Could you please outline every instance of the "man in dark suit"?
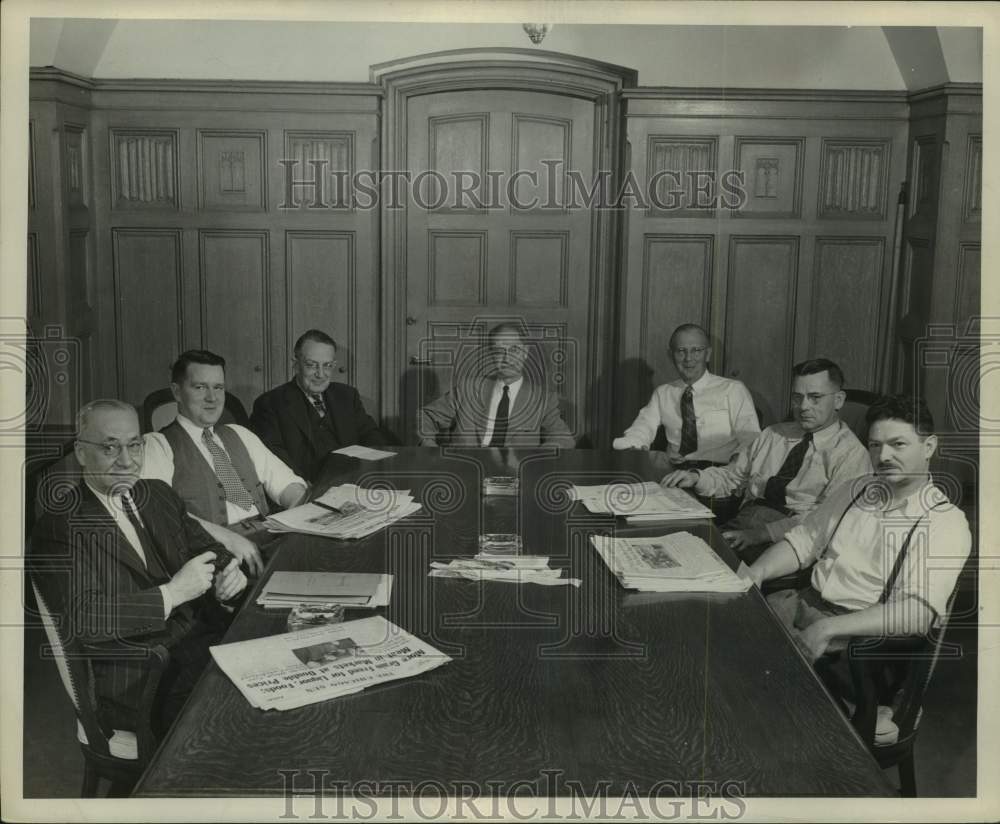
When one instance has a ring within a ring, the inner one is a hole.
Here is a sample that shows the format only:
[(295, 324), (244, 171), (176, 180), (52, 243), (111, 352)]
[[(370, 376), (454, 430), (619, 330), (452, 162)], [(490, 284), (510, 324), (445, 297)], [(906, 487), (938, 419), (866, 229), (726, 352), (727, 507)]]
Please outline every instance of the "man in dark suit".
[[(161, 480), (139, 480), (144, 448), (135, 408), (116, 400), (98, 400), (85, 405), (78, 414), (75, 453), (83, 471), (83, 479), (74, 489), (68, 505), (42, 516), (33, 535), (26, 564), (46, 605), (59, 617), (64, 638), (100, 647), (101, 642), (129, 640), (137, 645), (163, 644), (171, 651), (171, 664), (161, 681), (152, 720), (154, 731), (165, 732), (209, 659), (208, 645), (218, 643), (230, 614), (221, 604), (242, 593), (247, 583), (235, 557), (216, 574), (213, 562), (226, 551), (185, 510), (178, 495)], [(110, 737), (114, 729), (135, 730), (143, 674), (141, 660), (111, 656), (92, 660), (98, 719)]]
[(373, 419), (365, 411), (357, 391), (352, 386), (331, 381), (336, 367), (336, 345), (333, 339), (322, 331), (313, 329), (304, 333), (295, 344), (295, 377), (290, 381), (263, 394), (255, 401), (251, 417), (251, 427), (269, 449), (298, 474), (310, 481), (316, 480), (326, 456), (334, 450), (355, 444), (370, 446), (384, 445), (387, 441)]
[(560, 413), (557, 395), (545, 388), (537, 369), (525, 375), (528, 355), (522, 327), (506, 321), (497, 325), (488, 333), (488, 346), (473, 375), (456, 375), (451, 388), (437, 400), (420, 408), (417, 414), (417, 432), (422, 446), (437, 446), (439, 436), (448, 438), (451, 446), (480, 447), (509, 447), (548, 445), (573, 449), (575, 441)]

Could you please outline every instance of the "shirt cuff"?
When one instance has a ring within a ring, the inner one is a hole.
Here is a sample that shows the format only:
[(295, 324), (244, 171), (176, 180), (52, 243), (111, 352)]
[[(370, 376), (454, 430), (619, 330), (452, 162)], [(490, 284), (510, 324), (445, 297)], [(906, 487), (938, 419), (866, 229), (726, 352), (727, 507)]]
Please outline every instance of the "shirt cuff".
[[(798, 560), (799, 569), (804, 568), (805, 564), (804, 557), (808, 555), (807, 546), (809, 542), (808, 534), (806, 533), (804, 528), (798, 525), (785, 533), (782, 537), (774, 540), (783, 540), (789, 544)], [(770, 534), (770, 524), (766, 524), (769, 536)]]
[(174, 605), (168, 589), (166, 585), (161, 585), (159, 588), (163, 599), (164, 609), (164, 619), (169, 618), (171, 612), (172, 612)]
[(641, 449), (648, 449), (648, 446), (632, 438), (623, 436), (614, 439), (612, 445), (614, 450)]

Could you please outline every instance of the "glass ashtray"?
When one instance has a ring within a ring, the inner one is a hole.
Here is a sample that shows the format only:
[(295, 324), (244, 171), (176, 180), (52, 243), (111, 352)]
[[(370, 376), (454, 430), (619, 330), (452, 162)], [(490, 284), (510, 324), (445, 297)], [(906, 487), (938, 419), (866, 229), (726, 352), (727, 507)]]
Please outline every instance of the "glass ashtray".
[(483, 493), (486, 495), (504, 495), (513, 496), (517, 494), (519, 487), (519, 483), (517, 478), (512, 476), (492, 476), (484, 478), (483, 483)]
[(486, 533), (479, 536), (479, 555), (511, 556), (522, 554), (522, 543), (519, 535), (511, 533)]

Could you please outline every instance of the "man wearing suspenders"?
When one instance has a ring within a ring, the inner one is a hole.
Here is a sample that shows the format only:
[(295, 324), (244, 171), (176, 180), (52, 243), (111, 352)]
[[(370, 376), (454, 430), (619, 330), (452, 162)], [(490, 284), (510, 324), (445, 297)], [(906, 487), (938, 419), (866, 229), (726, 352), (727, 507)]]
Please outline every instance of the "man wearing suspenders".
[(870, 457), (876, 473), (846, 483), (774, 545), (770, 546), (749, 570), (757, 584), (813, 565), (809, 587), (769, 595), (768, 602), (809, 660), (843, 648), (851, 636), (923, 635), (945, 615), (958, 575), (970, 553), (971, 538), (966, 516), (933, 485), (928, 466), (937, 445), (930, 413), (922, 399), (898, 395), (880, 398), (868, 411)]

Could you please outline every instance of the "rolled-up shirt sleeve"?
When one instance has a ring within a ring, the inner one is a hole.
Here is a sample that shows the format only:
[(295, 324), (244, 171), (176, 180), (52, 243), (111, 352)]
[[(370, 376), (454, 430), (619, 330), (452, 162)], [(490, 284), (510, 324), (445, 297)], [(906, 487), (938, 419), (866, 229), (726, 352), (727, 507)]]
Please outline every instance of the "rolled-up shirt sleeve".
[(231, 429), (236, 432), (246, 447), (259, 477), (269, 497), (276, 501), (290, 484), (299, 484), (307, 488), (306, 482), (294, 473), (290, 468), (265, 446), (258, 436), (244, 427), (236, 425), (231, 425)]
[[(799, 561), (800, 570), (815, 561), (828, 544), (845, 510), (849, 506), (853, 490), (849, 486), (838, 491), (784, 534), (783, 539), (791, 546)], [(817, 584), (814, 572), (813, 586), (818, 590), (822, 588)]]
[(698, 471), (698, 480), (694, 488), (697, 494), (707, 497), (721, 497), (730, 495), (743, 490), (750, 475), (750, 468), (757, 450), (761, 447), (762, 440), (766, 437), (766, 433), (758, 437), (751, 445), (740, 450), (726, 466), (714, 467), (708, 467)]
[(653, 393), (649, 401), (639, 412), (635, 420), (622, 436), (614, 440), (613, 445), (614, 449), (643, 448), (648, 448), (654, 440), (658, 428), (662, 421), (662, 415), (661, 404), (664, 393), (661, 389), (657, 389)]
[(143, 464), (140, 477), (147, 480), (160, 480), (167, 484), (172, 486), (174, 469), (173, 452), (165, 436), (158, 432), (153, 432), (143, 435), (144, 448)]

